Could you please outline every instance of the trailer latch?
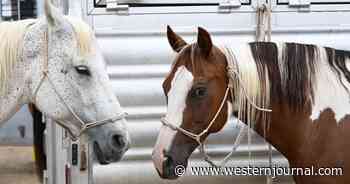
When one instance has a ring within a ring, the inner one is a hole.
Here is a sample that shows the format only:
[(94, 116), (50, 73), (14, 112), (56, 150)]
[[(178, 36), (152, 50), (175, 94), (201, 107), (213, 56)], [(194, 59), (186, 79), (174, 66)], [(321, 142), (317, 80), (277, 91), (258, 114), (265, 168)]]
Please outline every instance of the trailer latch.
[(223, 9), (225, 10), (234, 8), (238, 8), (241, 7), (241, 1), (239, 0), (225, 0), (227, 1), (220, 2), (219, 5), (219, 9)]
[(310, 0), (289, 0), (289, 6), (292, 7), (309, 7), (311, 4)]
[(125, 5), (124, 3), (124, 5), (118, 4), (117, 0), (106, 0), (106, 7), (107, 11), (111, 11), (124, 12), (128, 12), (129, 8), (129, 5)]

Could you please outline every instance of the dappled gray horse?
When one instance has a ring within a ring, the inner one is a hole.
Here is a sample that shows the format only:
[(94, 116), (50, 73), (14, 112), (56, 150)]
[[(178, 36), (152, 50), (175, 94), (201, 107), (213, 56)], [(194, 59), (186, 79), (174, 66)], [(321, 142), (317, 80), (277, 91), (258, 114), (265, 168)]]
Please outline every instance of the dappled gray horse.
[(25, 104), (32, 103), (48, 117), (53, 119), (67, 130), (74, 140), (84, 135), (93, 143), (96, 156), (101, 164), (106, 164), (119, 161), (129, 146), (129, 136), (126, 129), (126, 121), (120, 105), (111, 88), (104, 61), (92, 31), (83, 21), (64, 16), (46, 0), (45, 5), (45, 18), (5, 23), (0, 24), (0, 125), (4, 123)]

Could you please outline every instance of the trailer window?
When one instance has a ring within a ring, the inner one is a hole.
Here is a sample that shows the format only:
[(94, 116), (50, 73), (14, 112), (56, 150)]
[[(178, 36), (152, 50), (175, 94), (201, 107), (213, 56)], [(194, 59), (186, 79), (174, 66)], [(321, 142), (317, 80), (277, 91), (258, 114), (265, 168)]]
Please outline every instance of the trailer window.
[[(305, 2), (309, 2), (312, 6), (312, 4), (317, 5), (322, 5), (339, 4), (350, 4), (350, 0), (296, 0), (299, 1), (302, 3)], [(293, 1), (297, 1), (295, 0), (277, 0), (277, 4), (280, 5), (287, 5), (291, 3)]]
[[(205, 6), (218, 5), (223, 1), (217, 0), (137, 0), (139, 1), (131, 0), (115, 0), (116, 3), (123, 5), (129, 5), (130, 7), (134, 7), (155, 6)], [(108, 0), (94, 0), (94, 3), (95, 7), (106, 7), (107, 3)], [(236, 0), (239, 2), (243, 5), (251, 5), (251, 0)]]

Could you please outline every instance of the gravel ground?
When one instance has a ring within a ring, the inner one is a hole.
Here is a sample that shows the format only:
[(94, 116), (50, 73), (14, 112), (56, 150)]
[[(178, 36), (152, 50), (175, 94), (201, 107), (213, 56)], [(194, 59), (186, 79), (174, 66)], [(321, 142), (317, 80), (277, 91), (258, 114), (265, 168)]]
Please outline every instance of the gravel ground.
[(0, 146), (0, 184), (38, 184), (40, 183), (35, 173), (35, 168), (33, 156), (33, 147), (7, 146)]

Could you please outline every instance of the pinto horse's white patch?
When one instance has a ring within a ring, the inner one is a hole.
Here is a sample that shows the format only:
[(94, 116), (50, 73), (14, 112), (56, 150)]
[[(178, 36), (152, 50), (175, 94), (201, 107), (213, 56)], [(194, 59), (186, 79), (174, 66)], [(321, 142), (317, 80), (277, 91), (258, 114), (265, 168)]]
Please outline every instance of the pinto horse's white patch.
[[(171, 87), (167, 95), (168, 97), (168, 102), (166, 118), (168, 122), (174, 125), (179, 127), (181, 125), (183, 118), (183, 113), (185, 109), (186, 105), (186, 100), (188, 93), (192, 86), (193, 82), (193, 76), (191, 72), (187, 70), (185, 66), (179, 66), (171, 82)], [(164, 164), (163, 163), (165, 159), (164, 150), (169, 150), (175, 137), (177, 131), (174, 130), (167, 126), (163, 125), (160, 129), (156, 144), (155, 145), (153, 150), (152, 157), (154, 163), (157, 170), (163, 171)]]
[(171, 87), (168, 93), (168, 102), (166, 118), (167, 120), (176, 126), (180, 126), (182, 122), (183, 116), (183, 112), (186, 106), (186, 98), (190, 89), (191, 89), (193, 82), (193, 76), (191, 72), (187, 70), (188, 69), (184, 66), (179, 66), (181, 67), (178, 67), (176, 72), (173, 78), (171, 83)]
[[(338, 123), (345, 116), (350, 113), (350, 107), (349, 94), (347, 90), (342, 85), (334, 71), (332, 71), (330, 66), (328, 60), (325, 48), (321, 47), (318, 47), (319, 51), (319, 60), (317, 64), (316, 71), (316, 77), (315, 75), (316, 82), (314, 85), (314, 98), (311, 117), (310, 117), (313, 121), (319, 118), (321, 112), (329, 107), (335, 114), (335, 118)], [(341, 79), (346, 88), (350, 90), (350, 85), (342, 73), (340, 81)], [(349, 60), (346, 60), (347, 68)]]

